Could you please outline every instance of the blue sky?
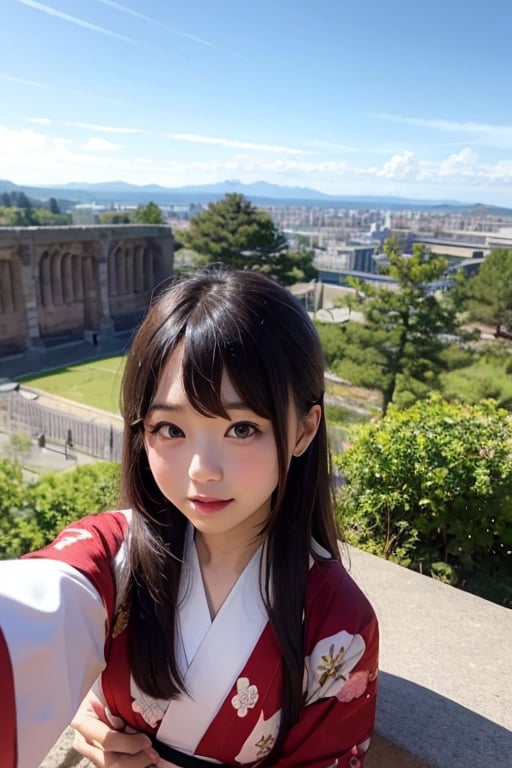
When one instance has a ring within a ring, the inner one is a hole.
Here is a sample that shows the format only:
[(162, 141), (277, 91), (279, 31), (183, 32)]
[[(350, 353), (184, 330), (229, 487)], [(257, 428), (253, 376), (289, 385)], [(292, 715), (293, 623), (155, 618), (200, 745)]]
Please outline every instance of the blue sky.
[(158, 184), (171, 187), (235, 179), (304, 186), (339, 195), (394, 195), (433, 200), (447, 199), (512, 206), (512, 102), (510, 85), (512, 12), (511, 0), (489, 0), (485, 3), (432, 0), (428, 3), (400, 0), (215, 0), (121, 0), (2, 0), (0, 28), (0, 177), (21, 184), (49, 184), (121, 180), (137, 184)]

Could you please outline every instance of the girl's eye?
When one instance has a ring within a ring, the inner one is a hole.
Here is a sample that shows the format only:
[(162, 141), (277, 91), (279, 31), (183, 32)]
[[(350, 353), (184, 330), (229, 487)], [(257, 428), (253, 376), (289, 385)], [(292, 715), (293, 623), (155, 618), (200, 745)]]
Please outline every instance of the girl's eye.
[(246, 439), (253, 436), (258, 430), (256, 426), (252, 424), (244, 422), (240, 422), (233, 425), (228, 431), (228, 436), (237, 438), (238, 439)]
[(151, 434), (155, 434), (165, 439), (172, 439), (185, 437), (183, 431), (175, 425), (170, 423), (163, 423), (161, 422), (154, 425), (148, 425), (148, 430)]

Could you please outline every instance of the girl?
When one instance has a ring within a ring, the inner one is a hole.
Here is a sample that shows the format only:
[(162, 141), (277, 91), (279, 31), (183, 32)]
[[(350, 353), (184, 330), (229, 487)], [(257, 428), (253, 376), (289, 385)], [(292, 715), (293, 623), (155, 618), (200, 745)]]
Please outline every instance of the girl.
[[(2, 564), (0, 618), (5, 624), (4, 664), (13, 666), (12, 694), (16, 699), (18, 768), (34, 768), (73, 715), (88, 686), (102, 673), (73, 724), (81, 733), (77, 746), (97, 765), (113, 765), (124, 751), (123, 767), (143, 768), (153, 763), (199, 768), (210, 763), (353, 768), (362, 767), (375, 716), (378, 632), (374, 611), (340, 563), (331, 495), (325, 418), (323, 408), (323, 361), (316, 330), (305, 311), (289, 292), (256, 272), (199, 272), (174, 284), (155, 301), (136, 336), (126, 364), (121, 392), (125, 425), (121, 485), (124, 510), (88, 517), (64, 530), (52, 545), (22, 561)], [(40, 657), (30, 677), (31, 650), (26, 650), (28, 638)], [(37, 623), (38, 638), (28, 636)]]

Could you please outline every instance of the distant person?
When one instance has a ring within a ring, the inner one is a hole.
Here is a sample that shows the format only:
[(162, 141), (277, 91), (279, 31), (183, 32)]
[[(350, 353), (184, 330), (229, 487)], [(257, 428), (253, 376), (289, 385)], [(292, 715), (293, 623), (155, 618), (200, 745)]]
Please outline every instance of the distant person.
[(0, 624), (6, 641), (0, 645), (2, 704), (2, 768), (35, 768), (72, 718), (79, 751), (96, 765), (141, 768), (155, 764), (203, 768), (215, 761), (224, 765), (266, 764), (280, 766), (360, 768), (363, 764), (375, 718), (378, 640), (377, 624), (373, 609), (340, 562), (332, 500), (323, 395), (324, 367), (317, 333), (305, 310), (288, 291), (258, 273), (216, 270), (196, 273), (170, 286), (151, 307), (136, 336), (126, 364), (122, 389), (124, 432), (120, 510), (87, 517), (65, 528), (51, 545), (20, 560), (0, 563)]

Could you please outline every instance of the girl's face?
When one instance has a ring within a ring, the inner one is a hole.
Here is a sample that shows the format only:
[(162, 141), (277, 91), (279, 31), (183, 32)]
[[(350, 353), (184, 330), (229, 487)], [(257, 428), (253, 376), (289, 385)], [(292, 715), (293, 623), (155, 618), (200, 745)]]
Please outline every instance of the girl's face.
[[(242, 402), (227, 375), (223, 375), (221, 391), (222, 401), (229, 418), (203, 416), (191, 406), (184, 391), (181, 372), (182, 349), (177, 348), (163, 370), (154, 398), (144, 421), (145, 446), (151, 471), (160, 490), (188, 519), (197, 530), (205, 535), (222, 535), (224, 546), (230, 542), (234, 547), (251, 543), (261, 530), (270, 513), (272, 494), (278, 483), (278, 458), (272, 423), (253, 412)], [(295, 409), (291, 408), (288, 433), (289, 457), (295, 452), (302, 452), (305, 435), (304, 420), (298, 420)]]

